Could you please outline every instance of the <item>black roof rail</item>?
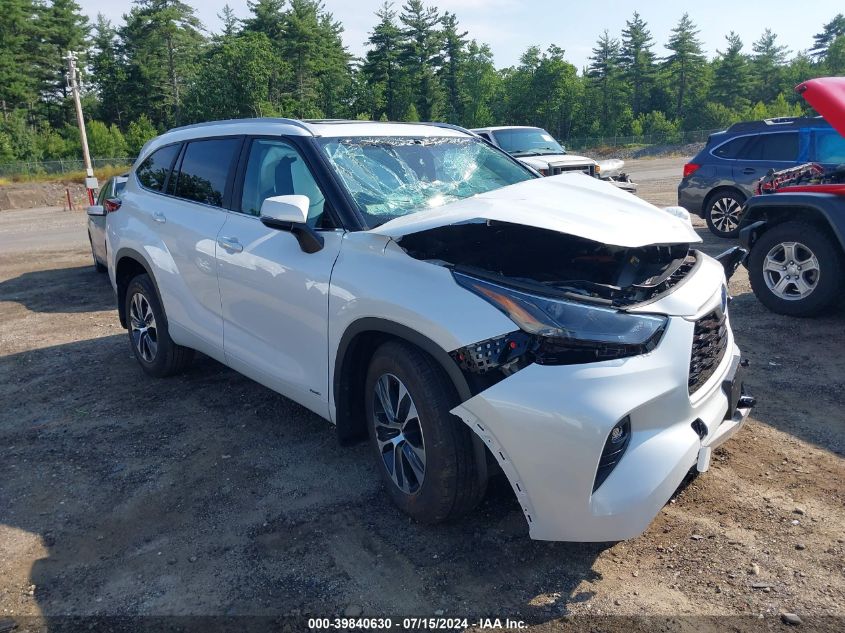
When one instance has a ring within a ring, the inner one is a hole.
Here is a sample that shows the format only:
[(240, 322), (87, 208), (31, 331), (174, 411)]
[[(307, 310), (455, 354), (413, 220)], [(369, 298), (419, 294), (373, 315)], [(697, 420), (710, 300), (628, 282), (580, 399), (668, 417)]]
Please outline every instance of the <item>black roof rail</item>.
[(210, 127), (221, 125), (244, 123), (271, 123), (291, 125), (305, 130), (313, 134), (313, 131), (301, 120), (277, 117), (257, 117), (255, 118), (244, 118), (220, 120), (193, 124), (171, 128), (166, 133), (177, 131)]
[(782, 128), (791, 127), (797, 128), (808, 127), (827, 127), (831, 125), (821, 117), (779, 117), (762, 120), (733, 123), (726, 131), (728, 132), (755, 131), (771, 130), (773, 128), (784, 127)]

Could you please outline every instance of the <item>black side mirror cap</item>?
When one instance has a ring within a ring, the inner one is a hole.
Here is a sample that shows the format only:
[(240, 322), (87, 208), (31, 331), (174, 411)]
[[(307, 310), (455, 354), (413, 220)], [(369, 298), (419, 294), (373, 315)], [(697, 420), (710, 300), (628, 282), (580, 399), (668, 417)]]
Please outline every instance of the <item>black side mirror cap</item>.
[(324, 238), (312, 228), (306, 224), (278, 220), (267, 217), (261, 217), (260, 220), (266, 226), (277, 230), (290, 232), (297, 240), (302, 251), (309, 254), (316, 253), (324, 248)]

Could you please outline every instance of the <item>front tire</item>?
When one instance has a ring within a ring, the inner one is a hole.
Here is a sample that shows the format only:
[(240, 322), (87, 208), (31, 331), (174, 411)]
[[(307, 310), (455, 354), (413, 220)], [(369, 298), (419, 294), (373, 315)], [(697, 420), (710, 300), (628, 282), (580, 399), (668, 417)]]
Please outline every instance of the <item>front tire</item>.
[(769, 309), (780, 314), (799, 317), (816, 316), (831, 307), (840, 297), (844, 279), (842, 255), (836, 244), (828, 234), (812, 225), (796, 221), (791, 221), (776, 226), (763, 234), (753, 246), (749, 259), (749, 276), (752, 288), (758, 299)]
[(125, 297), (125, 311), (129, 333), (129, 342), (134, 356), (146, 373), (155, 377), (165, 377), (179, 373), (188, 367), (193, 358), (194, 350), (175, 344), (169, 336), (166, 317), (151, 279), (148, 274), (141, 274), (132, 279), (128, 286)]
[(458, 403), (453, 387), (435, 360), (414, 346), (400, 341), (389, 341), (378, 348), (371, 360), (365, 384), (365, 410), (371, 445), (388, 494), (400, 509), (419, 522), (433, 524), (460, 517), (470, 512), (481, 500), (486, 489), (486, 479), (481, 479), (471, 430), (458, 418), (448, 412)]
[(726, 238), (734, 238), (738, 236), (742, 208), (746, 200), (745, 196), (735, 190), (723, 189), (712, 193), (706, 201), (704, 217), (710, 231), (719, 237)]

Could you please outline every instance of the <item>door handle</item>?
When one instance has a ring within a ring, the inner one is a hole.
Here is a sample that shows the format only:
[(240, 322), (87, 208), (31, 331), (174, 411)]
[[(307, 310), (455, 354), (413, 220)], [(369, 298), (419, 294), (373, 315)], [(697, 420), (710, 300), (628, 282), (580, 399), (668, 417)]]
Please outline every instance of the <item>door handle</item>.
[(155, 222), (160, 223), (164, 223), (166, 222), (166, 218), (163, 213), (159, 212), (154, 212), (153, 214), (153, 218)]
[(748, 167), (743, 169), (743, 174), (752, 174), (756, 172), (756, 169)]
[(233, 237), (219, 237), (217, 240), (217, 244), (222, 248), (230, 252), (239, 253), (243, 251), (243, 245), (239, 242), (237, 238)]

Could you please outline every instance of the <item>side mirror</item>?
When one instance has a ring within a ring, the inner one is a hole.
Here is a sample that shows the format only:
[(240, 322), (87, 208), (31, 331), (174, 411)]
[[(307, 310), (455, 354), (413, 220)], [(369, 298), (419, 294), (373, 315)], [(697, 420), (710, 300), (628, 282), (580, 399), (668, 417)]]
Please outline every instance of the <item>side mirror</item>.
[(104, 216), (106, 213), (104, 206), (100, 205), (94, 205), (87, 208), (87, 214), (90, 216)]
[(286, 195), (266, 198), (261, 205), (260, 214), (260, 220), (265, 226), (278, 230), (291, 232), (297, 240), (301, 249), (307, 253), (314, 253), (322, 249), (324, 245), (324, 239), (316, 231), (307, 225), (308, 214), (310, 202), (307, 196), (301, 195)]

